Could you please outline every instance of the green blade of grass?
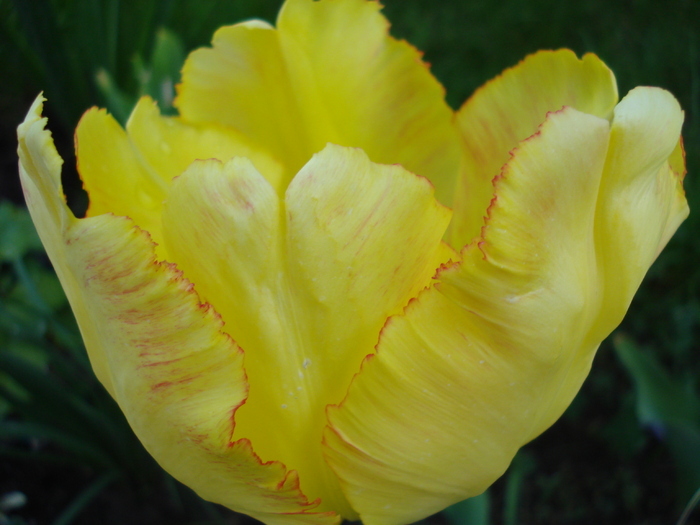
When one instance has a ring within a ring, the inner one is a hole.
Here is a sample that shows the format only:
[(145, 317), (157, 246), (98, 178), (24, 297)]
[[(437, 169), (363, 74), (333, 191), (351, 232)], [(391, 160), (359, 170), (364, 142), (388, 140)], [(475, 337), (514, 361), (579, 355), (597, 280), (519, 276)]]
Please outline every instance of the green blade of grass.
[(642, 351), (632, 340), (623, 335), (618, 334), (614, 339), (614, 347), (618, 357), (633, 381), (637, 395), (637, 413), (640, 420), (643, 424), (652, 425), (664, 424), (675, 421), (683, 423), (690, 422), (694, 424), (700, 423), (700, 396), (688, 390), (684, 385), (670, 377), (658, 361), (650, 353)]
[(110, 484), (119, 478), (119, 473), (115, 471), (111, 471), (102, 475), (80, 493), (71, 503), (52, 523), (52, 525), (69, 525), (89, 504), (92, 500)]
[(0, 425), (0, 439), (12, 440), (16, 439), (25, 440), (40, 439), (49, 441), (57, 445), (72, 456), (78, 462), (100, 468), (115, 468), (116, 464), (109, 454), (97, 447), (81, 433), (77, 436), (53, 426), (49, 426), (31, 422), (2, 421)]
[(520, 501), (520, 497), (524, 481), (528, 474), (534, 470), (535, 466), (535, 461), (530, 455), (523, 451), (519, 451), (511, 465), (506, 485), (504, 501), (504, 525), (517, 525), (518, 521), (518, 512)]
[(85, 435), (97, 446), (111, 452), (123, 462), (128, 462), (133, 458), (129, 443), (133, 442), (131, 431), (122, 421), (111, 418), (87, 404), (85, 400), (78, 397), (60, 381), (20, 358), (11, 355), (0, 353), (0, 369), (10, 374), (31, 396), (31, 400), (27, 401), (18, 398), (8, 391), (4, 391), (5, 396), (12, 401), (27, 420), (61, 428), (74, 435)]
[(449, 507), (442, 512), (450, 525), (489, 525), (491, 521), (490, 518), (490, 512), (491, 502), (490, 493), (487, 491), (479, 495), (468, 499), (453, 505)]
[(682, 506), (700, 486), (700, 395), (690, 390), (687, 385), (669, 375), (664, 368), (652, 354), (642, 351), (632, 340), (622, 335), (617, 335), (614, 340), (614, 347), (619, 358), (634, 383), (636, 395), (637, 415), (641, 424), (649, 427), (667, 444), (675, 465), (677, 493), (677, 500)]
[(686, 506), (676, 525), (684, 525), (691, 514), (700, 502), (700, 486), (690, 500)]

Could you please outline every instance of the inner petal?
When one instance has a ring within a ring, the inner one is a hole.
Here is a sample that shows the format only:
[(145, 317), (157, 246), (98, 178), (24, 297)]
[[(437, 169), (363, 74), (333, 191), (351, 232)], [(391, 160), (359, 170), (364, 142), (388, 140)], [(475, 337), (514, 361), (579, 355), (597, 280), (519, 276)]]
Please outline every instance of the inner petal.
[(267, 148), (287, 166), (289, 181), (313, 154), (322, 150), (327, 142), (362, 148), (374, 162), (399, 163), (411, 171), (431, 179), (440, 202), (450, 205), (459, 168), (459, 138), (453, 123), (453, 113), (444, 100), (444, 90), (432, 75), (416, 49), (389, 36), (387, 20), (380, 14), (380, 3), (361, 0), (324, 1), (295, 0), (285, 2), (280, 12), (276, 29), (257, 20), (221, 28), (213, 37), (212, 47), (194, 51), (186, 61), (176, 103), (182, 117), (189, 122), (215, 122), (236, 128)]
[(320, 452), (326, 405), (341, 401), (364, 356), (373, 352), (386, 317), (398, 313), (417, 292), (430, 284), (438, 256), (448, 253), (440, 241), (450, 219), (450, 211), (435, 201), (431, 184), (399, 167), (373, 164), (361, 150), (330, 145), (310, 161), (293, 180), (282, 203), (269, 184), (246, 159), (234, 159), (228, 163), (198, 162), (173, 182), (163, 213), (163, 228), (168, 253), (194, 284), (200, 295), (213, 304), (226, 323), (225, 330), (243, 347), (250, 391), (247, 403), (238, 411), (234, 438), (248, 438), (263, 461), (278, 460), (299, 472), (302, 490), (311, 498), (322, 497), (321, 510), (337, 509), (346, 517), (355, 518)]
[(235, 156), (249, 157), (255, 166), (280, 193), (284, 192), (282, 185), (282, 166), (266, 152), (238, 132), (216, 124), (188, 125), (177, 118), (161, 116), (156, 104), (149, 97), (143, 97), (136, 105), (125, 130), (105, 110), (91, 109), (83, 116), (76, 131), (76, 151), (79, 172), (90, 198), (89, 216), (111, 213), (132, 218), (139, 227), (147, 231), (158, 245), (157, 252), (160, 259), (166, 258), (161, 233), (161, 209), (171, 180), (182, 172), (196, 159), (216, 158), (225, 161)]
[(510, 157), (510, 152), (522, 141), (534, 134), (549, 112), (560, 110), (564, 106), (570, 106), (582, 112), (608, 119), (618, 99), (614, 75), (598, 57), (589, 53), (580, 59), (572, 52), (564, 49), (556, 51), (541, 51), (525, 58), (522, 62), (486, 84), (474, 93), (457, 113), (457, 124), (462, 132), (464, 157), (461, 174), (457, 184), (454, 204), (455, 216), (447, 237), (455, 248), (462, 247), (479, 236), (486, 210), (493, 196), (493, 181)]
[(225, 161), (235, 156), (247, 157), (267, 180), (283, 194), (285, 188), (282, 184), (282, 165), (249, 138), (232, 128), (214, 124), (201, 125), (186, 124), (176, 117), (165, 117), (161, 115), (156, 103), (148, 97), (142, 97), (132, 112), (126, 127), (130, 139), (146, 163), (167, 183), (174, 177), (180, 174), (196, 159), (206, 159), (213, 158)]

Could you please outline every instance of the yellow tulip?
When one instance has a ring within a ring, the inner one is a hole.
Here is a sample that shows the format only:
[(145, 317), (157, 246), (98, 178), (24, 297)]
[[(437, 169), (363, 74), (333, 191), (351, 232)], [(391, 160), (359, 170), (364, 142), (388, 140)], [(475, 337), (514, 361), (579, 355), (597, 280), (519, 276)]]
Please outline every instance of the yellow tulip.
[(76, 315), (95, 373), (123, 410), (143, 444), (165, 469), (206, 498), (271, 524), (334, 523), (343, 517), (373, 525), (406, 524), (481, 492), (504, 472), (517, 450), (552, 424), (570, 403), (587, 374), (598, 345), (621, 320), (645, 272), (688, 212), (681, 183), (685, 172), (680, 135), (683, 115), (674, 97), (659, 88), (636, 88), (619, 103), (613, 73), (593, 54), (579, 59), (569, 50), (536, 53), (481, 88), (455, 115), (444, 102), (442, 89), (410, 44), (390, 38), (378, 3), (361, 0), (287, 0), (274, 27), (255, 20), (219, 29), (210, 48), (193, 51), (184, 67), (176, 118), (162, 117), (151, 99), (140, 100), (124, 131), (105, 110), (89, 109), (76, 131), (78, 168), (90, 197), (89, 217), (77, 220), (63, 202), (60, 165), (38, 98), (18, 131), (21, 178), (30, 211)]

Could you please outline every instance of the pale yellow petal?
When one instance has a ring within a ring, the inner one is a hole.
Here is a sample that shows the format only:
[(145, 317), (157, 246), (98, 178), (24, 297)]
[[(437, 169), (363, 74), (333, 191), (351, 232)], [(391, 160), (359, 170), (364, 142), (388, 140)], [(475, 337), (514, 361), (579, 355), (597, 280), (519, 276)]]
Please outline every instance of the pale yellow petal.
[(285, 184), (309, 158), (312, 152), (302, 125), (299, 110), (293, 94), (279, 43), (278, 32), (268, 25), (259, 21), (253, 21), (220, 28), (214, 35), (211, 48), (198, 49), (190, 54), (182, 70), (182, 83), (178, 87), (178, 95), (175, 102), (184, 121), (196, 123), (218, 123), (234, 128), (268, 150), (285, 164), (286, 170)]
[(615, 108), (605, 177), (598, 206), (597, 229), (598, 243), (609, 247), (602, 255), (601, 263), (606, 275), (606, 308), (601, 315), (601, 331), (608, 332), (620, 322), (646, 271), (689, 212), (682, 186), (682, 178), (685, 172), (679, 138), (683, 120), (683, 113), (678, 103), (670, 93), (659, 88), (640, 87), (633, 90)]
[(237, 156), (249, 158), (266, 179), (283, 194), (282, 181), (282, 166), (247, 137), (231, 128), (214, 124), (206, 125), (188, 125), (178, 118), (161, 116), (157, 104), (148, 97), (143, 97), (138, 102), (131, 115), (126, 127), (129, 138), (146, 163), (168, 184), (174, 177), (181, 174), (194, 160), (211, 158), (226, 161)]
[(430, 283), (438, 258), (449, 257), (449, 250), (440, 241), (451, 214), (434, 200), (431, 184), (399, 167), (374, 165), (361, 150), (330, 145), (312, 159), (293, 180), (282, 203), (272, 188), (246, 159), (235, 159), (226, 164), (199, 161), (174, 181), (164, 209), (164, 230), (168, 252), (196, 284), (197, 290), (221, 312), (227, 332), (246, 350), (246, 367), (251, 387), (249, 398), (237, 414), (236, 438), (250, 438), (263, 460), (276, 457), (299, 472), (302, 491), (311, 498), (322, 497), (321, 510), (336, 509), (346, 518), (356, 518), (322, 457), (320, 445), (327, 403), (339, 403), (365, 355), (373, 352), (380, 329), (388, 316), (399, 312), (418, 291)]
[(60, 160), (41, 116), (42, 98), (38, 98), (18, 131), (21, 179), (30, 211), (75, 313), (89, 356), (98, 376), (120, 406), (142, 443), (163, 467), (206, 499), (221, 503), (271, 524), (330, 524), (339, 521), (332, 513), (315, 513), (316, 502), (309, 502), (299, 488), (297, 475), (278, 462), (261, 463), (247, 440), (232, 441), (236, 412), (247, 398), (247, 384), (242, 352), (223, 331), (220, 317), (209, 305), (201, 304), (191, 285), (173, 265), (156, 261), (153, 243), (130, 219), (107, 214), (77, 221), (63, 201), (60, 180)]
[(278, 18), (278, 30), (258, 24), (241, 24), (219, 30), (214, 37), (213, 48), (195, 51), (185, 65), (177, 103), (184, 119), (198, 122), (217, 122), (236, 128), (266, 147), (287, 164), (289, 177), (293, 176), (309, 158), (328, 142), (362, 148), (375, 163), (401, 163), (408, 170), (429, 178), (436, 187), (436, 195), (445, 205), (451, 202), (459, 163), (458, 140), (451, 111), (444, 101), (444, 90), (432, 76), (417, 50), (388, 36), (388, 22), (380, 13), (380, 4), (363, 0), (314, 1), (310, 0), (292, 0), (285, 3)]
[(149, 232), (156, 244), (159, 259), (167, 259), (161, 236), (161, 209), (170, 181), (185, 170), (194, 160), (216, 158), (224, 161), (236, 156), (247, 156), (282, 194), (283, 167), (277, 161), (250, 140), (234, 130), (218, 125), (188, 125), (175, 118), (161, 116), (157, 106), (149, 97), (143, 97), (136, 105), (125, 130), (104, 110), (90, 109), (82, 118), (76, 131), (76, 144), (78, 168), (90, 201), (88, 216), (111, 213), (132, 218), (139, 227)]
[(457, 122), (462, 134), (464, 147), (464, 163), (456, 191), (454, 206), (455, 213), (448, 237), (454, 247), (462, 247), (478, 236), (492, 195), (492, 182), (509, 158), (509, 153), (518, 143), (535, 133), (549, 111), (558, 111), (565, 105), (608, 120), (617, 101), (617, 88), (613, 74), (598, 57), (589, 53), (579, 60), (570, 50), (541, 51), (524, 59), (521, 63), (481, 87), (460, 109), (457, 116)]
[(464, 249), (462, 262), (441, 272), (438, 285), (419, 296), (402, 315), (390, 319), (382, 332), (376, 355), (364, 364), (341, 407), (329, 411), (329, 426), (325, 432), (326, 457), (339, 476), (347, 497), (366, 525), (411, 523), (460, 500), (480, 493), (501, 475), (518, 449), (549, 425), (572, 398), (586, 374), (599, 340), (590, 339), (589, 332), (599, 313), (602, 294), (594, 230), (596, 203), (608, 145), (609, 125), (606, 120), (568, 109), (550, 115), (539, 132), (519, 147), (497, 184), (482, 240)]
[(144, 163), (133, 146), (127, 134), (117, 121), (103, 109), (92, 108), (85, 113), (78, 124), (75, 135), (77, 165), (79, 173), (89, 197), (88, 218), (107, 213), (130, 217), (141, 228), (148, 231), (154, 241), (161, 246), (160, 210), (166, 193), (167, 182), (159, 176), (157, 172)]
[(450, 206), (454, 191), (459, 159), (456, 131), (453, 125), (453, 113), (444, 100), (444, 89), (430, 73), (428, 66), (422, 62), (421, 53), (406, 42), (388, 37), (389, 22), (380, 14), (380, 3), (363, 0), (316, 1), (308, 0), (292, 0), (285, 3), (277, 20), (282, 47), (293, 88), (296, 94), (305, 127), (314, 151), (321, 149), (327, 141), (362, 148), (375, 163), (401, 163), (408, 170), (428, 178), (435, 185), (437, 199)]

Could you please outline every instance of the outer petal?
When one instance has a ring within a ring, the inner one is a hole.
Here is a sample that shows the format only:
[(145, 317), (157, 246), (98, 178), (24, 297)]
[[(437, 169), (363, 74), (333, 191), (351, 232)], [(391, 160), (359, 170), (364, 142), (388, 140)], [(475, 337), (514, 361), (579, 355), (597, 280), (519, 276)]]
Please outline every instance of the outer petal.
[(207, 305), (201, 304), (191, 286), (172, 265), (156, 262), (152, 242), (129, 219), (107, 215), (77, 221), (62, 201), (59, 159), (40, 113), (42, 98), (38, 98), (18, 131), (21, 179), (31, 214), (72, 305), (96, 373), (120, 405), (139, 438), (154, 457), (176, 477), (206, 497), (269, 523), (331, 523), (338, 520), (331, 515), (311, 512), (317, 503), (309, 503), (300, 491), (296, 474), (277, 462), (262, 463), (245, 440), (231, 441), (235, 412), (246, 399), (247, 385), (240, 349), (222, 332), (220, 317)]
[(607, 248), (596, 244), (594, 223), (599, 188), (609, 137), (608, 121), (568, 109), (550, 115), (539, 132), (521, 145), (499, 179), (482, 240), (464, 249), (462, 262), (440, 273), (440, 284), (420, 295), (402, 315), (390, 319), (381, 336), (375, 357), (364, 364), (341, 407), (329, 411), (329, 426), (325, 434), (327, 459), (338, 474), (349, 501), (368, 525), (412, 522), (462, 499), (479, 494), (504, 472), (517, 449), (552, 423), (573, 396), (587, 372), (599, 341), (588, 335), (600, 312), (602, 291), (596, 252)]
[(569, 106), (586, 113), (609, 119), (617, 100), (617, 89), (613, 73), (595, 55), (587, 54), (580, 60), (570, 50), (542, 51), (528, 57), (479, 89), (459, 110), (457, 120), (464, 141), (465, 159), (454, 202), (455, 215), (448, 237), (453, 246), (462, 247), (478, 236), (492, 193), (492, 180), (508, 160), (510, 151), (521, 141), (532, 135), (544, 120), (547, 113)]
[[(606, 122), (569, 108), (550, 115), (541, 130), (518, 148), (499, 179), (481, 239), (464, 249), (462, 262), (440, 273), (440, 283), (424, 293), (406, 309), (405, 315), (392, 318), (382, 333), (376, 356), (365, 364), (342, 405), (329, 413), (330, 424), (325, 434), (328, 459), (341, 478), (347, 497), (367, 524), (409, 522), (460, 499), (479, 493), (502, 473), (517, 449), (552, 424), (568, 405), (587, 374), (598, 343), (619, 323), (644, 273), (688, 211), (680, 184), (683, 165), (678, 140), (683, 115), (672, 96), (659, 89), (641, 88), (630, 93), (616, 108), (610, 134)], [(408, 384), (403, 377), (420, 377)]]
[(256, 21), (220, 29), (214, 36), (213, 49), (202, 49), (191, 54), (184, 68), (177, 104), (184, 119), (197, 122), (216, 122), (235, 127), (261, 144), (268, 146), (275, 156), (286, 162), (290, 179), (311, 156), (328, 142), (363, 148), (374, 162), (400, 163), (409, 170), (429, 178), (435, 184), (437, 197), (447, 205), (451, 200), (459, 162), (457, 138), (452, 122), (453, 114), (445, 102), (443, 89), (430, 74), (417, 51), (404, 42), (396, 41), (387, 35), (388, 23), (379, 12), (379, 3), (362, 0), (292, 0), (285, 3), (278, 19), (278, 31)]
[(605, 309), (601, 314), (601, 331), (607, 333), (620, 322), (646, 271), (689, 212), (682, 185), (685, 169), (679, 137), (683, 121), (683, 113), (676, 99), (668, 92), (658, 88), (641, 87), (633, 90), (615, 108), (611, 134), (611, 140), (597, 217), (597, 242), (608, 247), (601, 255), (601, 263), (606, 274)]
[(321, 455), (321, 438), (325, 420), (325, 405), (341, 401), (364, 356), (372, 351), (385, 318), (400, 311), (409, 299), (430, 283), (436, 267), (436, 256), (447, 253), (440, 241), (451, 214), (434, 200), (431, 184), (396, 166), (373, 165), (362, 151), (330, 145), (311, 160), (291, 182), (284, 204), (246, 159), (236, 159), (224, 165), (214, 162), (197, 163), (174, 182), (164, 210), (164, 230), (167, 248), (201, 294), (221, 312), (227, 331), (246, 350), (246, 367), (251, 387), (249, 399), (237, 415), (236, 437), (251, 439), (262, 459), (276, 458), (298, 471), (304, 493), (323, 499), (320, 509), (339, 509), (344, 517), (356, 518)]

